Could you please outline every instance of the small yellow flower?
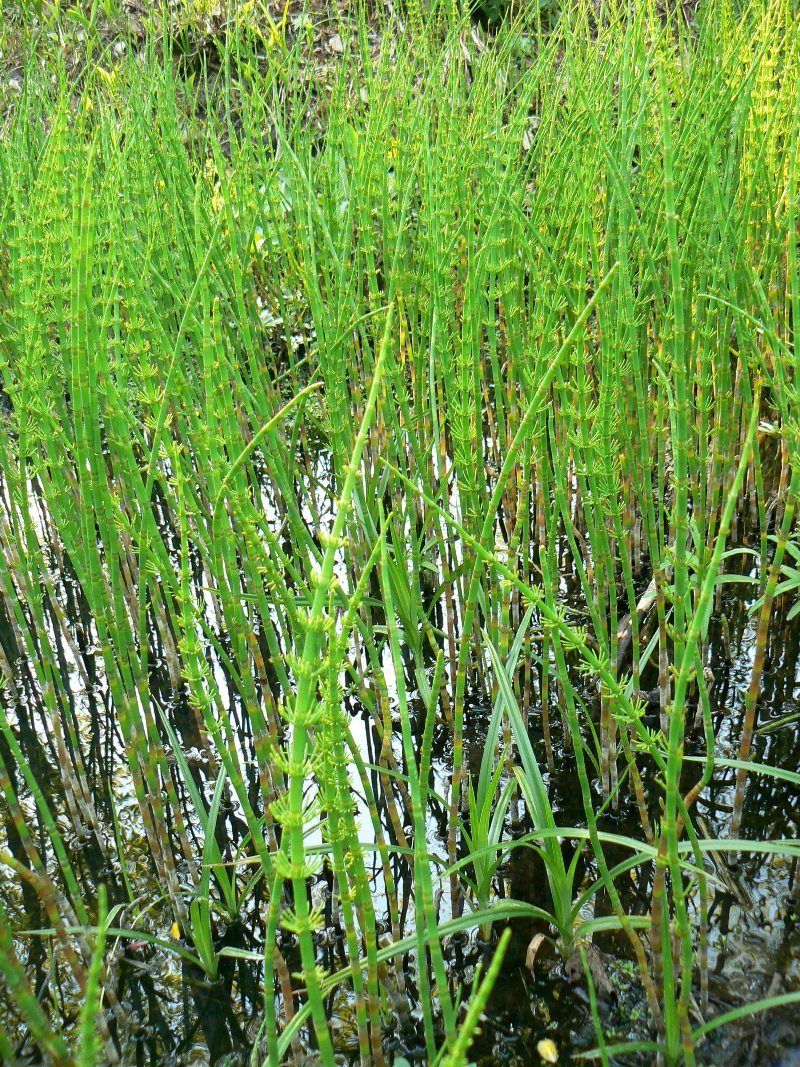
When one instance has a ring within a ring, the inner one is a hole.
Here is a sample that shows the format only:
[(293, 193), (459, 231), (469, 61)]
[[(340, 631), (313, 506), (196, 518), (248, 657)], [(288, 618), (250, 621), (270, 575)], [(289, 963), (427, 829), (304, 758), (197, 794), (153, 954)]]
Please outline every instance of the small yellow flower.
[(215, 186), (211, 201), (212, 210), (214, 214), (220, 214), (224, 208), (225, 204), (225, 200), (221, 192), (219, 182)]
[(110, 90), (114, 89), (117, 78), (117, 74), (116, 70), (110, 72), (103, 68), (98, 66), (96, 69), (96, 73)]
[(541, 1059), (544, 1063), (553, 1064), (557, 1063), (559, 1057), (557, 1047), (551, 1039), (547, 1038), (537, 1042), (537, 1051)]

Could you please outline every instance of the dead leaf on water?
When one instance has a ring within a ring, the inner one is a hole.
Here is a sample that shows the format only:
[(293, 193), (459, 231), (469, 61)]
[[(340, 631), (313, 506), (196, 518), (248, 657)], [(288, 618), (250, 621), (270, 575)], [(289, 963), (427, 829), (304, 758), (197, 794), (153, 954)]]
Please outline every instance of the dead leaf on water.
[(546, 939), (544, 934), (538, 932), (532, 939), (529, 944), (526, 955), (526, 966), (532, 973), (534, 970), (536, 957), (540, 947)]
[[(586, 958), (594, 985), (599, 995), (604, 996), (612, 994), (613, 988), (602, 954), (592, 943), (583, 946)], [(565, 972), (570, 983), (575, 984), (583, 980), (585, 974), (583, 961), (580, 948), (577, 948), (565, 965)]]

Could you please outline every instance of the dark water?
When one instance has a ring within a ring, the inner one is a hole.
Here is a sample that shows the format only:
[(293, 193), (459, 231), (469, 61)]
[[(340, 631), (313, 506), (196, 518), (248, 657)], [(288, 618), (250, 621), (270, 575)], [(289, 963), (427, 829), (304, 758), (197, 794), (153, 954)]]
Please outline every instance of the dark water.
[[(171, 954), (140, 941), (120, 941), (112, 951), (118, 994), (126, 1020), (122, 1062), (141, 1065), (245, 1062), (256, 1041), (263, 1014), (258, 963), (225, 958), (215, 983)], [(125, 922), (163, 934), (172, 922), (144, 837), (89, 613), (78, 583), (67, 573), (61, 575), (64, 608), (75, 630), (79, 662), (64, 648), (64, 670), (80, 682), (70, 687), (70, 712), (106, 834), (105, 851), (90, 834), (67, 833), (71, 857), (90, 905), (98, 884), (107, 884), (111, 902), (125, 900), (125, 878), (135, 885), (142, 904), (126, 913)], [(797, 900), (790, 899), (796, 872), (785, 858), (745, 854), (724, 866), (725, 888), (711, 884), (709, 944), (709, 1017), (768, 995), (800, 989), (800, 939)], [(562, 961), (544, 944), (531, 971), (525, 961), (531, 939), (548, 931), (540, 924), (518, 921), (473, 1053), (480, 1064), (539, 1065), (538, 1042), (551, 1039), (563, 1063), (596, 1046), (585, 977), (574, 961)], [(713, 677), (711, 694), (718, 757), (736, 758), (755, 638), (753, 615), (739, 585), (725, 587), (710, 631), (708, 661)], [(794, 770), (800, 765), (800, 619), (786, 622), (787, 605), (779, 605), (773, 620), (752, 760)], [(594, 939), (599, 1014), (608, 1043), (649, 1037), (648, 1014), (627, 943), (619, 935), (601, 934)], [(800, 1020), (794, 1007), (762, 1014), (715, 1032), (698, 1051), (701, 1064), (800, 1064)], [(56, 754), (38, 692), (12, 630), (0, 611), (0, 637), (7, 659), (18, 666), (18, 739), (54, 812), (64, 812)], [(766, 776), (749, 776), (740, 836), (763, 840), (797, 837), (800, 799), (791, 784)], [(173, 690), (162, 649), (154, 644), (150, 685), (154, 699), (165, 711), (185, 752), (198, 755), (191, 765), (207, 800), (213, 781), (202, 759), (194, 718), (184, 694)], [(556, 818), (561, 825), (585, 824), (573, 763), (554, 712), (555, 773), (547, 778)], [(547, 907), (549, 901), (544, 868), (532, 850), (519, 848), (499, 871), (503, 894)], [(719, 768), (694, 809), (705, 834), (714, 837), (728, 834), (734, 795), (734, 770)], [(216, 943), (258, 952), (264, 945), (266, 910), (264, 887), (258, 885), (237, 924), (215, 926)], [(33, 936), (19, 942), (36, 989), (68, 1005), (76, 992), (63, 974), (48, 972), (42, 941)], [(412, 1003), (387, 1026), (386, 1052), (424, 1063), (419, 1009)], [(444, 944), (454, 981), (469, 984), (477, 964), (492, 950), (473, 935)], [(3, 889), (18, 928), (38, 929), (48, 924), (35, 894), (25, 885)], [(489, 711), (485, 696), (476, 688), (467, 711), (466, 759), (479, 764)], [(254, 798), (260, 790), (248, 717), (231, 685), (231, 714)], [(331, 919), (322, 961), (333, 969), (344, 961), (331, 903), (332, 876), (324, 870), (312, 891)], [(646, 865), (619, 882), (626, 911), (643, 914), (649, 910), (651, 870)], [(224, 860), (232, 860), (245, 837), (245, 826), (233, 803), (224, 806), (217, 836)], [(343, 995), (330, 1002), (344, 1062), (356, 1062), (352, 1004)], [(625, 788), (619, 809), (602, 816), (601, 829), (642, 838), (639, 812)], [(362, 739), (365, 760), (376, 763), (380, 746), (365, 710), (351, 701), (354, 734)], [(452, 758), (450, 734), (444, 729), (435, 737), (434, 786), (445, 794)], [(434, 804), (429, 817), (430, 850), (446, 858), (446, 814)], [(396, 871), (403, 914), (412, 906), (410, 872), (398, 859)], [(7, 847), (21, 857), (21, 848), (11, 821), (4, 818)], [(23, 1036), (18, 1045), (19, 1064), (39, 1062)], [(115, 833), (125, 839), (126, 869), (122, 869), (112, 845)], [(297, 965), (292, 940), (283, 934), (283, 952), (291, 971)], [(508, 833), (520, 835), (528, 829), (523, 812), (508, 824)], [(595, 694), (588, 687), (582, 694), (589, 714), (597, 718)], [(699, 732), (687, 741), (687, 754), (704, 754)], [(582, 880), (591, 882), (595, 874), (590, 855), (583, 863)], [(658, 788), (644, 780), (653, 818)], [(0, 753), (7, 768), (14, 767), (5, 741), (0, 740)], [(701, 765), (687, 762), (685, 789)], [(533, 732), (542, 768), (546, 765), (542, 739)], [(596, 913), (610, 910), (602, 892), (596, 899)], [(606, 849), (611, 866), (625, 854)], [(214, 668), (223, 681), (227, 670), (221, 659)], [(539, 720), (535, 705), (530, 709), (532, 732)], [(649, 1062), (648, 1057), (626, 1057), (625, 1062)], [(655, 686), (655, 678), (645, 676), (643, 686)]]

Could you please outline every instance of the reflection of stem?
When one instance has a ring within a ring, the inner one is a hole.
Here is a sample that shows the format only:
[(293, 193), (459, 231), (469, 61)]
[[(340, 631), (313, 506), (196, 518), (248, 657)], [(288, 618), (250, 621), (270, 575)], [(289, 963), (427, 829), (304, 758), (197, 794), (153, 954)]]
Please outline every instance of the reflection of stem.
[(800, 903), (800, 863), (797, 863), (795, 869), (795, 873), (792, 887), (791, 896), (793, 903)]
[[(756, 708), (763, 675), (770, 619), (784, 554), (794, 518), (797, 496), (800, 486), (800, 469), (795, 469), (792, 475), (783, 517), (773, 560), (768, 576), (758, 621), (755, 652), (750, 681), (745, 700), (745, 714), (738, 759), (742, 761), (749, 761), (756, 716)], [(744, 768), (739, 768), (737, 772), (731, 831), (732, 836), (737, 837), (741, 823), (747, 772)]]

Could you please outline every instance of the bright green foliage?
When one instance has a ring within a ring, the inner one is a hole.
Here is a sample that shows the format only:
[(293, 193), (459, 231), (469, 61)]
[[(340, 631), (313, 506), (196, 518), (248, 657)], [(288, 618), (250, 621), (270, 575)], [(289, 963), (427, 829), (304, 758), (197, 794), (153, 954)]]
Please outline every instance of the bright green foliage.
[[(696, 1062), (696, 1044), (716, 1023), (695, 1024), (693, 997), (706, 993), (708, 854), (721, 844), (698, 836), (681, 782), (689, 695), (695, 697), (706, 743), (701, 789), (714, 771), (714, 734), (704, 667), (710, 614), (734, 538), (752, 518), (760, 570), (760, 633), (766, 635), (775, 599), (797, 591), (798, 371), (792, 325), (800, 320), (796, 178), (800, 123), (800, 41), (790, 0), (707, 0), (692, 27), (645, 1), (597, 6), (580, 0), (545, 28), (539, 17), (508, 26), (480, 49), (450, 4), (437, 21), (412, 4), (407, 32), (340, 27), (344, 53), (325, 95), (309, 88), (307, 39), (275, 23), (268, 41), (237, 17), (218, 44), (222, 70), (193, 84), (155, 44), (112, 67), (90, 64), (76, 87), (56, 55), (29, 65), (0, 141), (0, 777), (4, 824), (0, 862), (38, 903), (40, 933), (24, 936), (17, 888), (0, 892), (0, 969), (19, 1025), (54, 1064), (124, 1061), (131, 1037), (115, 993), (114, 949), (131, 939), (215, 983), (234, 960), (258, 963), (263, 1007), (252, 1063), (299, 1062), (310, 1043), (327, 1066), (339, 1049), (333, 1004), (349, 1004), (360, 1063), (384, 1063), (383, 1035), (392, 1011), (419, 995), (428, 1062), (464, 1064), (509, 937), (467, 1003), (449, 964), (449, 937), (521, 916), (546, 919), (565, 958), (602, 930), (622, 929), (634, 952), (664, 1063)], [(523, 846), (541, 861), (550, 897), (547, 909), (498, 897), (501, 865)], [(23, 963), (35, 936), (49, 966), (85, 999), (83, 1013), (39, 1003)], [(584, 823), (560, 827), (547, 788), (556, 745), (574, 757)], [(654, 867), (650, 914), (627, 915), (619, 877), (645, 862)], [(630, 790), (641, 816), (640, 837), (604, 834), (597, 821)], [(476, 737), (469, 696), (490, 693), (493, 712), (477, 772), (467, 758)], [(653, 664), (658, 670), (660, 727), (647, 726), (635, 692)], [(655, 633), (642, 639), (636, 602), (651, 585)], [(436, 732), (446, 734), (447, 781), (432, 772)], [(799, 852), (793, 843), (736, 841), (724, 847)], [(523, 801), (530, 832), (512, 835), (509, 814)], [(256, 934), (242, 945), (224, 941), (222, 924)], [(737, 774), (752, 772), (747, 721)], [(578, 859), (590, 856), (594, 878), (577, 885)], [(756, 663), (748, 716), (759, 692), (764, 649)], [(99, 754), (90, 727), (102, 719), (106, 750)], [(624, 615), (630, 614), (630, 660), (622, 658)], [(446, 822), (443, 842), (432, 831), (434, 812)], [(342, 937), (325, 936), (334, 911)], [(612, 865), (609, 844), (630, 854)]]

